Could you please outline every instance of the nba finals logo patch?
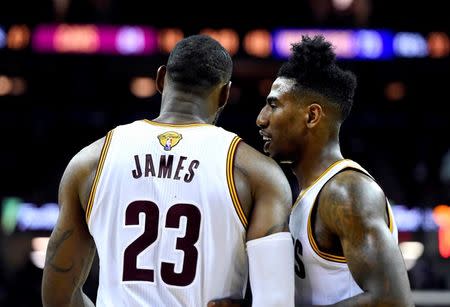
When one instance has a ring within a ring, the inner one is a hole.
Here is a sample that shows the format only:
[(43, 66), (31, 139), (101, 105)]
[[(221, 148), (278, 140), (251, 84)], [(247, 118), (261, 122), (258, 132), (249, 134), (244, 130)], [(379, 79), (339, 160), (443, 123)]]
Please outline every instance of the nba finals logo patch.
[(161, 145), (163, 146), (164, 150), (169, 151), (175, 146), (177, 145), (182, 138), (182, 135), (176, 132), (170, 131), (169, 131), (159, 135), (158, 134), (158, 138)]

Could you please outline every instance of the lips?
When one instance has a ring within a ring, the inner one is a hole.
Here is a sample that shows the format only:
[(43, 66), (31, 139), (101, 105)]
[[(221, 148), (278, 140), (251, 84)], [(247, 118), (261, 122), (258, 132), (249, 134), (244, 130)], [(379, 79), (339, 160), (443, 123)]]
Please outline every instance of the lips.
[(271, 136), (262, 130), (259, 131), (259, 132), (262, 137), (263, 141), (271, 141), (272, 137), (271, 139)]
[(262, 130), (259, 131), (259, 132), (262, 137), (263, 141), (265, 142), (264, 145), (264, 149), (263, 147), (264, 152), (268, 153), (269, 151), (269, 147), (271, 143), (272, 138), (266, 133)]

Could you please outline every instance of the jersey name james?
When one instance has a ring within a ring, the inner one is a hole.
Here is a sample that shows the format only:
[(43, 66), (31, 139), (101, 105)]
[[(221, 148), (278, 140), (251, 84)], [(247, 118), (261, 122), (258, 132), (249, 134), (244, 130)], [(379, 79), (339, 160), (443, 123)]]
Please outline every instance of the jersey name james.
[(198, 160), (192, 160), (185, 156), (161, 155), (158, 157), (153, 157), (152, 154), (146, 154), (144, 155), (134, 155), (135, 169), (131, 171), (133, 178), (138, 179), (142, 177), (149, 177), (149, 176), (161, 178), (165, 178), (177, 180), (182, 180), (187, 183), (190, 183), (193, 179), (195, 175), (195, 170), (199, 167), (200, 163)]

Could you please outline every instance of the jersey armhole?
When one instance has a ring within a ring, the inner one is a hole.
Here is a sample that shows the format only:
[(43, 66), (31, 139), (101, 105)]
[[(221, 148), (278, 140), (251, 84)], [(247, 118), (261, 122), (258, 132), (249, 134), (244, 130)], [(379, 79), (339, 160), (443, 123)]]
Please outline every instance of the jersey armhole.
[(113, 133), (113, 130), (110, 130), (107, 134), (102, 148), (94, 179), (91, 188), (85, 214), (86, 222), (89, 223), (90, 214), (91, 214), (97, 188), (98, 182), (102, 172), (104, 164), (111, 141)]
[(313, 249), (314, 253), (318, 255), (319, 257), (329, 261), (340, 263), (345, 263), (347, 262), (345, 257), (324, 252), (320, 250), (318, 246), (314, 237), (314, 235), (312, 227), (312, 219), (315, 217), (317, 209), (318, 202), (318, 198), (320, 194), (320, 192), (319, 192), (315, 199), (308, 216), (307, 225), (307, 230), (308, 240), (312, 249)]
[(228, 188), (234, 207), (239, 218), (244, 228), (247, 229), (248, 225), (247, 217), (245, 215), (237, 193), (234, 178), (234, 171), (233, 173), (234, 166), (235, 154), (237, 146), (242, 139), (236, 135), (231, 142), (227, 155), (226, 168), (226, 175)]

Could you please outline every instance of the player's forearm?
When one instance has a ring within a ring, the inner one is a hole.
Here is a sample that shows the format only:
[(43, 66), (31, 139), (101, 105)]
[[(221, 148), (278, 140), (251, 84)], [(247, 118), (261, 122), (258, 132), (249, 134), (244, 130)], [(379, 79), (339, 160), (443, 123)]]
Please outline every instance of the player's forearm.
[(288, 307), (294, 306), (294, 275), (293, 246), (291, 237), (289, 233), (283, 232), (247, 242), (247, 249), (249, 260), (249, 267), (250, 283), (252, 291), (252, 307), (258, 307), (262, 306), (267, 307), (277, 306)]

